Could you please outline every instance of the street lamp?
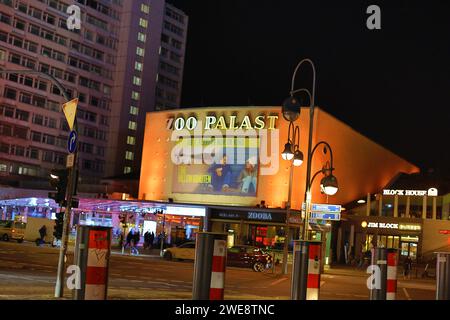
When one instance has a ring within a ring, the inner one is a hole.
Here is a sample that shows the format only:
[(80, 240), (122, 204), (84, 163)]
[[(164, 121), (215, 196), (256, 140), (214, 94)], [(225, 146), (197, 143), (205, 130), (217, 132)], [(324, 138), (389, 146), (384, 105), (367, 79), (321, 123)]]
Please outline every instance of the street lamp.
[(311, 190), (313, 183), (315, 179), (319, 174), (323, 174), (324, 176), (321, 180), (320, 184), (321, 192), (329, 196), (332, 196), (336, 194), (338, 190), (338, 183), (337, 179), (333, 174), (334, 167), (333, 166), (333, 155), (331, 147), (326, 141), (321, 141), (316, 144), (312, 151), (310, 155), (311, 160), (316, 151), (320, 146), (324, 145), (323, 151), (325, 155), (329, 149), (330, 157), (330, 162), (327, 161), (325, 165), (313, 175), (312, 179), (308, 181), (306, 195), (305, 222), (303, 232), (303, 239), (308, 241), (307, 232), (309, 225), (309, 216), (311, 204)]
[[(287, 275), (287, 261), (288, 257), (289, 235), (289, 224), (291, 204), (292, 191), (293, 175), (293, 170), (294, 168), (302, 165), (304, 157), (302, 153), (299, 148), (300, 144), (300, 130), (299, 126), (294, 126), (293, 121), (290, 121), (288, 131), (288, 141), (285, 146), (285, 149), (282, 153), (282, 159), (292, 161), (290, 168), (289, 190), (288, 193), (288, 202), (286, 206), (287, 210), (286, 215), (286, 226), (285, 239), (283, 253), (283, 268), (282, 273)], [(285, 119), (297, 119), (300, 112), (300, 105), (298, 105), (297, 116), (293, 115), (296, 113), (292, 110), (287, 114), (293, 117), (285, 116), (284, 110), (283, 115)], [(283, 110), (285, 109), (285, 103), (283, 106)]]

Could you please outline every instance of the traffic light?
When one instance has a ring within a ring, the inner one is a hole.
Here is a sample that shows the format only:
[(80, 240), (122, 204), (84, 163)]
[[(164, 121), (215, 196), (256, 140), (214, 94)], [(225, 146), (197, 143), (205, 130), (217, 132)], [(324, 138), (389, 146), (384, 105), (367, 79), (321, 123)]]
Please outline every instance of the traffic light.
[(56, 203), (61, 204), (64, 202), (66, 196), (67, 182), (68, 182), (67, 177), (67, 173), (68, 175), (67, 169), (63, 169), (59, 170), (52, 170), (51, 174), (50, 175), (50, 185), (57, 191), (49, 193), (49, 198), (54, 199)]
[(62, 237), (64, 221), (64, 212), (58, 212), (60, 213), (56, 213), (56, 217), (54, 230), (53, 234), (56, 239), (60, 240)]

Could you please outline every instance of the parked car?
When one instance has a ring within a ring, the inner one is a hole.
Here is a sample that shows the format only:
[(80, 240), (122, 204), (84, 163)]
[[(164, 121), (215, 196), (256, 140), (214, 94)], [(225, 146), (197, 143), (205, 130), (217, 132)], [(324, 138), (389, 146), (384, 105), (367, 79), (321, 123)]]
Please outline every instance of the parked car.
[(23, 242), (25, 234), (26, 223), (7, 220), (0, 220), (0, 238), (4, 241), (8, 241), (11, 239), (15, 240), (20, 243)]
[(228, 250), (227, 257), (227, 265), (229, 266), (251, 268), (256, 272), (261, 272), (265, 269), (267, 264), (272, 263), (272, 259), (271, 255), (265, 252), (260, 248), (252, 246), (242, 245), (234, 246)]
[(195, 242), (187, 242), (179, 246), (168, 248), (164, 250), (163, 255), (164, 259), (169, 260), (177, 259), (182, 260), (194, 260), (195, 258)]

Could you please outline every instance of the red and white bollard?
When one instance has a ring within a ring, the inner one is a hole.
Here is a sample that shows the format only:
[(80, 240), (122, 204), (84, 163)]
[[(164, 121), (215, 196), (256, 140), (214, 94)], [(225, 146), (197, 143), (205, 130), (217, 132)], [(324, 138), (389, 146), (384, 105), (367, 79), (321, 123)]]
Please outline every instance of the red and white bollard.
[(387, 273), (386, 296), (386, 300), (396, 300), (397, 284), (397, 272), (398, 258), (398, 254), (397, 249), (388, 249), (387, 252)]
[(197, 235), (194, 268), (193, 279), (192, 296), (193, 300), (224, 300), (225, 273), (226, 269), (227, 245), (227, 240), (228, 234), (224, 233), (200, 232)]
[(111, 241), (111, 228), (106, 227), (86, 226), (79, 226), (77, 232), (77, 241), (75, 251), (75, 261), (81, 272), (81, 287), (74, 290), (74, 299), (79, 300), (107, 300), (108, 271), (110, 251)]
[(226, 265), (226, 246), (227, 244), (225, 240), (214, 240), (214, 248), (212, 260), (212, 268), (210, 288), (210, 300), (223, 300), (224, 298), (225, 269)]
[(321, 244), (311, 243), (309, 246), (308, 272), (307, 285), (307, 300), (318, 300), (319, 298), (320, 283), (321, 249)]

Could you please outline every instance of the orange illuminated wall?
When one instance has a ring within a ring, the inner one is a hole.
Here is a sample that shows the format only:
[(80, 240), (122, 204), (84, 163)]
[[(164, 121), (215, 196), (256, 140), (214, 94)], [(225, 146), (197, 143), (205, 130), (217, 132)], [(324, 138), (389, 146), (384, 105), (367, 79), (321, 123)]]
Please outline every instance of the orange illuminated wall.
[[(290, 162), (282, 160), (280, 154), (287, 140), (288, 124), (283, 118), (280, 107), (224, 107), (220, 108), (201, 108), (147, 113), (146, 121), (139, 192), (139, 198), (144, 200), (167, 200), (172, 197), (175, 202), (231, 205), (254, 206), (264, 199), (269, 207), (282, 207), (288, 196)], [(172, 130), (167, 129), (167, 118), (173, 118), (194, 116), (203, 120), (207, 115), (224, 116), (236, 115), (238, 120), (249, 114), (251, 119), (259, 115), (278, 115), (277, 126), (279, 130), (278, 152), (277, 154), (279, 167), (276, 175), (259, 175), (257, 197), (248, 197), (194, 194), (179, 194), (172, 192), (173, 165), (171, 161), (172, 144), (171, 139)], [(328, 141), (333, 149), (335, 174), (338, 180), (340, 189), (336, 195), (328, 199), (329, 203), (343, 204), (364, 196), (369, 192), (373, 193), (378, 192), (399, 172), (413, 173), (420, 169), (404, 160), (358, 133), (343, 123), (318, 108), (316, 110), (313, 140), (314, 144), (322, 139)], [(305, 193), (306, 160), (309, 125), (309, 110), (303, 107), (300, 118), (295, 123), (300, 126), (300, 148), (306, 158), (302, 166), (294, 169), (292, 202), (293, 208), (300, 208)], [(320, 148), (313, 159), (312, 174), (319, 169), (329, 157), (323, 155)], [(326, 202), (327, 198), (320, 194), (319, 185), (322, 176), (318, 176), (313, 186), (313, 202)]]

